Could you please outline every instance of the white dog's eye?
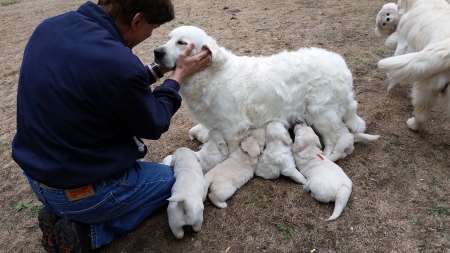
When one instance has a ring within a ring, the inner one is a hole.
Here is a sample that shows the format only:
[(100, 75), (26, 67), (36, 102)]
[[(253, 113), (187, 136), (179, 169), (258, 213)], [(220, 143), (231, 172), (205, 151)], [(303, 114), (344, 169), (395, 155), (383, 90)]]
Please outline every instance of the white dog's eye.
[(187, 42), (182, 41), (178, 41), (177, 44), (180, 45), (187, 45)]

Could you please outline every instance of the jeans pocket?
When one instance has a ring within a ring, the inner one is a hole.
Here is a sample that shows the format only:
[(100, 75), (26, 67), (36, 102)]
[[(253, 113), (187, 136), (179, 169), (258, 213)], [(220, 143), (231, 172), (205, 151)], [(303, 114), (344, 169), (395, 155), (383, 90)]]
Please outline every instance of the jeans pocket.
[[(79, 221), (85, 223), (100, 223), (109, 221), (118, 217), (125, 213), (128, 204), (121, 202), (114, 197), (113, 194), (108, 194), (104, 199), (97, 203), (93, 205), (88, 205), (89, 207), (85, 208), (86, 204), (79, 203), (79, 210), (77, 207), (77, 211), (62, 211), (61, 214), (65, 217), (71, 220)], [(72, 204), (70, 209), (74, 209), (75, 204)]]

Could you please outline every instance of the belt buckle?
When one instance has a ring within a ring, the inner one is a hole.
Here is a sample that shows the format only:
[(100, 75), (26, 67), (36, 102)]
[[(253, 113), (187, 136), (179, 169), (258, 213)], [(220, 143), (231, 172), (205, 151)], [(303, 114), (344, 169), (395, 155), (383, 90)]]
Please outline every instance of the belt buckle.
[(91, 196), (94, 195), (95, 192), (92, 184), (91, 184), (79, 188), (67, 190), (64, 190), (65, 194), (67, 197), (69, 201), (74, 201), (86, 198)]

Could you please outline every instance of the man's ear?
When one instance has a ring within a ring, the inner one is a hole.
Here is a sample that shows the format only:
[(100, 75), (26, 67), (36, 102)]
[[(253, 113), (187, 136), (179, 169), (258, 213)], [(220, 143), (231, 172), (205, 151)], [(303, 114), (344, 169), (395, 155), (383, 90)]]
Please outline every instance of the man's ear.
[(130, 23), (130, 27), (131, 27), (133, 31), (136, 31), (138, 26), (140, 23), (146, 21), (144, 20), (144, 16), (141, 12), (137, 12), (139, 13), (136, 13), (132, 20), (131, 25)]

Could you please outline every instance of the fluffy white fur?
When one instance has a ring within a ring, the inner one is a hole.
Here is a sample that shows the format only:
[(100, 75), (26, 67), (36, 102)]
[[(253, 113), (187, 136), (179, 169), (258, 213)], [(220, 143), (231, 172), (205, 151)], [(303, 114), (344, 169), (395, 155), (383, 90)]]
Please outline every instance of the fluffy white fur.
[(183, 225), (188, 225), (192, 226), (193, 230), (197, 232), (200, 231), (203, 221), (203, 213), (204, 207), (203, 203), (206, 197), (206, 184), (203, 176), (202, 169), (197, 159), (195, 152), (185, 147), (183, 147), (176, 150), (172, 156), (171, 167), (173, 167), (174, 171), (175, 182), (172, 188), (171, 196), (168, 200), (169, 204), (167, 209), (169, 224), (172, 232), (177, 239), (182, 239), (184, 235)]
[(266, 179), (273, 179), (277, 178), (281, 175), (289, 177), (298, 183), (305, 184), (307, 179), (297, 170), (291, 148), (292, 140), (286, 128), (283, 123), (276, 121), (269, 122), (266, 127), (266, 146), (258, 161), (255, 172), (256, 175)]
[[(195, 152), (195, 153), (200, 164), (201, 165), (203, 174), (204, 174), (213, 168), (214, 166), (223, 161), (227, 158), (229, 153), (227, 144), (220, 131), (214, 130), (208, 130), (208, 141), (201, 146), (199, 151)], [(163, 159), (162, 163), (171, 166), (172, 156), (174, 155), (169, 155)]]
[(352, 188), (352, 182), (340, 167), (330, 160), (322, 152), (319, 137), (314, 133), (313, 129), (305, 124), (297, 124), (294, 129), (295, 135), (295, 140), (292, 146), (292, 149), (297, 167), (300, 171), (307, 179), (304, 189), (311, 192), (311, 196), (317, 200), (324, 203), (335, 202), (334, 212), (327, 220), (334, 220), (338, 218), (344, 209), (351, 194)]
[(371, 142), (377, 140), (381, 136), (377, 135), (371, 135), (363, 133), (351, 133), (347, 131), (349, 130), (344, 129), (343, 133), (341, 133), (339, 138), (332, 153), (328, 156), (330, 161), (336, 161), (339, 159), (343, 159), (352, 153), (353, 153), (354, 149), (354, 143), (357, 142)]
[(209, 139), (206, 143), (202, 145), (200, 149), (196, 154), (202, 168), (203, 173), (206, 173), (218, 164), (222, 162), (227, 158), (229, 153), (227, 144), (221, 133), (217, 130), (209, 130)]
[(398, 35), (396, 31), (397, 26), (401, 16), (398, 12), (397, 4), (393, 3), (388, 3), (383, 5), (383, 6), (377, 15), (376, 19), (376, 23), (375, 34), (377, 37), (388, 36), (386, 40), (386, 45), (389, 49), (393, 50), (397, 47)]
[(209, 188), (209, 192), (208, 197), (214, 205), (220, 208), (226, 208), (227, 206), (226, 200), (232, 196), (235, 192), (253, 177), (258, 158), (264, 147), (264, 128), (252, 130), (251, 135), (245, 138), (237, 149), (231, 153), (229, 157), (224, 161), (216, 166), (205, 174), (205, 178), (207, 189)]
[(230, 152), (236, 149), (248, 130), (258, 128), (273, 120), (289, 123), (293, 123), (297, 118), (305, 118), (323, 138), (325, 154), (331, 154), (338, 140), (341, 129), (348, 129), (353, 133), (361, 133), (365, 131), (366, 127), (364, 120), (357, 115), (357, 104), (353, 90), (352, 75), (344, 60), (339, 54), (317, 48), (302, 48), (294, 52), (283, 51), (277, 54), (265, 57), (257, 57), (237, 56), (223, 47), (219, 46), (216, 41), (199, 28), (192, 26), (182, 26), (171, 31), (169, 35), (169, 41), (155, 49), (155, 61), (162, 66), (170, 69), (174, 68), (177, 58), (189, 43), (194, 43), (195, 47), (191, 54), (196, 54), (204, 47), (210, 48), (212, 60), (211, 66), (206, 69), (187, 78), (181, 87), (180, 93), (187, 107), (188, 112), (194, 121), (201, 124), (210, 129), (216, 129), (222, 132), (228, 144)]
[(209, 137), (209, 133), (210, 129), (207, 128), (201, 124), (197, 124), (189, 130), (189, 138), (192, 140), (196, 139), (200, 141), (201, 143), (205, 143), (208, 141)]
[(398, 43), (394, 56), (379, 61), (378, 66), (382, 69), (387, 70), (390, 79), (388, 89), (392, 88), (396, 83), (413, 83), (412, 98), (412, 104), (414, 108), (414, 117), (409, 118), (407, 121), (408, 126), (413, 130), (422, 130), (425, 126), (430, 114), (432, 108), (440, 94), (444, 98), (447, 114), (450, 118), (450, 88), (448, 88), (450, 79), (450, 5), (444, 0), (402, 0), (398, 2), (399, 13), (402, 15), (397, 27), (398, 39)]

